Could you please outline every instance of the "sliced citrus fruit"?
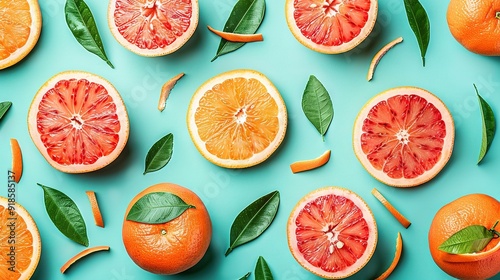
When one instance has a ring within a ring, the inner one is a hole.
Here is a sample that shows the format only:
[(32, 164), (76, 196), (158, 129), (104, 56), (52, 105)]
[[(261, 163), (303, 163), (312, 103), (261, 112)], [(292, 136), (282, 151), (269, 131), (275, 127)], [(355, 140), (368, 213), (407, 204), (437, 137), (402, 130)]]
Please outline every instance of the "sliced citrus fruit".
[(175, 76), (169, 80), (162, 86), (158, 105), (158, 110), (161, 112), (165, 109), (166, 105), (166, 101), (171, 91), (179, 79), (181, 79), (184, 75), (184, 73), (179, 73), (179, 74)]
[(384, 55), (391, 49), (396, 45), (402, 42), (403, 41), (403, 37), (398, 37), (392, 41), (387, 44), (378, 51), (372, 59), (372, 60), (370, 64), (367, 76), (367, 80), (370, 81), (373, 77), (375, 69), (378, 64)]
[(210, 26), (206, 26), (211, 32), (228, 41), (235, 42), (244, 42), (244, 43), (248, 42), (252, 42), (263, 41), (263, 35), (259, 33), (260, 34), (242, 34), (226, 32), (220, 31), (215, 29)]
[(188, 109), (187, 120), (188, 127), (192, 140), (199, 151), (206, 159), (219, 166), (231, 168), (241, 168), (253, 166), (267, 159), (280, 145), (285, 135), (287, 126), (287, 113), (284, 101), (278, 91), (267, 77), (261, 73), (251, 70), (233, 70), (216, 76), (205, 82), (195, 93), (192, 98)]
[(311, 272), (323, 278), (332, 279), (341, 279), (353, 275), (366, 265), (374, 253), (378, 237), (376, 222), (371, 210), (361, 197), (347, 189), (335, 187), (326, 187), (311, 192), (301, 199), (291, 212), (287, 226), (288, 245), (292, 254), (299, 264)]
[(304, 160), (295, 162), (290, 165), (290, 167), (293, 173), (296, 173), (311, 170), (317, 168), (318, 168), (324, 165), (328, 162), (330, 158), (331, 152), (332, 151), (328, 150), (318, 157), (314, 159)]
[(89, 248), (82, 251), (71, 258), (61, 267), (60, 271), (64, 274), (66, 270), (76, 262), (83, 258), (84, 257), (90, 254), (101, 251), (107, 251), (111, 248), (108, 246), (98, 246), (90, 248)]
[(434, 178), (446, 164), (451, 156), (454, 142), (454, 124), (450, 113), (445, 105), (438, 97), (423, 89), (412, 87), (401, 87), (388, 90), (377, 95), (365, 104), (356, 118), (353, 131), (353, 141), (354, 151), (358, 159), (367, 171), (378, 180), (390, 186), (403, 187), (410, 187), (420, 185)]
[(29, 54), (36, 44), (39, 38), (42, 25), (42, 18), (38, 0), (11, 0), (9, 1), (0, 1), (0, 69), (4, 69), (17, 63)]
[(35, 271), (40, 259), (41, 251), (41, 241), (39, 232), (36, 223), (26, 209), (19, 204), (14, 202), (14, 198), (6, 198), (0, 196), (0, 253), (0, 257), (0, 279), (7, 279), (11, 280), (24, 279), (30, 279)]
[(120, 44), (129, 50), (139, 55), (146, 56), (160, 56), (169, 54), (181, 48), (191, 37), (194, 33), (198, 25), (199, 13), (198, 0), (163, 0), (149, 1), (110, 0), (108, 11), (108, 24), (112, 34)]
[(22, 153), (18, 142), (17, 139), (11, 138), (10, 141), (12, 156), (12, 170), (11, 170), (14, 176), (14, 181), (18, 184), (20, 180), (22, 175), (23, 169), (23, 162)]
[(411, 222), (396, 209), (379, 191), (375, 188), (373, 190), (372, 188), (372, 193), (395, 218), (406, 228), (408, 228), (411, 224)]
[(388, 278), (392, 273), (396, 267), (399, 262), (402, 253), (403, 245), (402, 237), (400, 232), (398, 232), (398, 235), (396, 241), (396, 249), (394, 258), (387, 270), (374, 280), (384, 280)]
[(292, 33), (299, 42), (311, 49), (322, 53), (333, 54), (344, 53), (354, 48), (362, 42), (371, 33), (376, 21), (378, 9), (378, 0), (286, 0), (285, 9), (287, 24)]
[(97, 170), (106, 166), (117, 158), (125, 146), (128, 139), (129, 129), (129, 122), (126, 108), (117, 90), (107, 81), (101, 77), (91, 73), (75, 71), (67, 71), (55, 75), (42, 86), (34, 98), (30, 107), (28, 115), (28, 126), (30, 135), (35, 145), (44, 157), (54, 168), (67, 173), (82, 173)]
[(94, 217), (95, 223), (96, 225), (100, 227), (104, 227), (103, 217), (102, 216), (99, 205), (97, 201), (96, 195), (94, 191), (86, 191), (91, 207), (92, 212)]

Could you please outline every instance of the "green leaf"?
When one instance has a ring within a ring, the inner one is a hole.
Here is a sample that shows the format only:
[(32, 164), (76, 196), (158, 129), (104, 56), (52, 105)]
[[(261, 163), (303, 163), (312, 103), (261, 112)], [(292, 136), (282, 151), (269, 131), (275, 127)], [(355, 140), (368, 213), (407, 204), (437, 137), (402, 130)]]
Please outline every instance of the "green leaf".
[(476, 85), (474, 84), (475, 91), (480, 103), (480, 108), (482, 119), (482, 142), (481, 146), (478, 160), (478, 164), (480, 163), (488, 151), (492, 143), (495, 134), (496, 128), (496, 123), (493, 111), (487, 102), (480, 96), (478, 91)]
[(239, 278), (239, 280), (246, 280), (250, 277), (251, 273), (249, 271), (248, 273), (243, 276), (244, 277)]
[(438, 247), (439, 250), (453, 254), (468, 254), (478, 252), (484, 249), (494, 236), (494, 230), (489, 230), (485, 227), (480, 225), (473, 225), (465, 228), (459, 231), (451, 236), (444, 242)]
[(150, 149), (147, 154), (145, 161), (145, 169), (144, 174), (160, 170), (161, 169), (168, 164), (172, 156), (173, 150), (173, 134), (169, 133), (156, 142)]
[(278, 191), (274, 191), (260, 198), (253, 202), (240, 212), (232, 224), (230, 232), (230, 245), (224, 256), (226, 256), (235, 248), (253, 240), (259, 236), (269, 227), (277, 213), (280, 201), (280, 196)]
[(12, 102), (7, 101), (5, 102), (1, 102), (0, 105), (0, 121), (6, 113), (8, 111), (12, 104)]
[(112, 68), (114, 67), (107, 57), (93, 16), (91, 11), (87, 5), (83, 0), (67, 0), (65, 6), (65, 15), (67, 24), (76, 39), (85, 49), (101, 58), (103, 60)]
[(273, 277), (270, 269), (267, 263), (263, 257), (261, 256), (259, 256), (255, 269), (255, 280), (273, 280)]
[(303, 94), (302, 101), (302, 108), (304, 113), (308, 119), (316, 128), (323, 138), (327, 131), (333, 118), (334, 114), (333, 104), (330, 97), (329, 93), (319, 80), (312, 74), (309, 79)]
[(70, 239), (82, 245), (87, 246), (89, 245), (85, 222), (77, 206), (72, 199), (60, 191), (37, 183), (44, 191), (44, 201), (46, 210), (50, 218), (54, 224), (59, 230), (60, 232)]
[(429, 19), (426, 12), (424, 8), (418, 0), (404, 0), (404, 3), (409, 24), (415, 35), (420, 49), (423, 65), (425, 68), (425, 54), (426, 54), (430, 39), (430, 24)]
[(174, 194), (166, 192), (154, 192), (145, 195), (135, 202), (127, 215), (127, 220), (150, 224), (159, 224), (168, 222), (178, 217), (190, 208), (196, 208), (192, 205), (186, 204), (181, 198)]
[[(265, 0), (239, 0), (235, 5), (227, 21), (223, 30), (225, 32), (244, 34), (254, 34), (257, 30), (262, 22), (265, 12)], [(224, 39), (221, 39), (216, 55), (212, 60), (213, 61), (220, 56), (235, 51), (241, 47), (246, 43), (237, 43), (228, 41)]]

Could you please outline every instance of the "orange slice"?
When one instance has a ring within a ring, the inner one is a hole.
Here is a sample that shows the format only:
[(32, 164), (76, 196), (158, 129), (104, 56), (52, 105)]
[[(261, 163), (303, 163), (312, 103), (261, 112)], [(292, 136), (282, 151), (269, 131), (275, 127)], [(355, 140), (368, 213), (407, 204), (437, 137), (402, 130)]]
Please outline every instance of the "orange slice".
[(88, 196), (91, 207), (95, 222), (96, 225), (104, 228), (104, 224), (100, 209), (98, 204), (96, 196), (94, 191), (86, 191), (87, 196)]
[(398, 234), (396, 241), (396, 249), (393, 261), (390, 265), (387, 270), (374, 280), (384, 280), (388, 278), (394, 270), (396, 267), (400, 259), (402, 252), (403, 246), (401, 233), (399, 231)]
[(161, 91), (160, 97), (158, 105), (158, 109), (160, 112), (164, 110), (166, 105), (166, 101), (171, 91), (179, 79), (183, 77), (185, 73), (180, 73), (169, 80), (162, 86)]
[(11, 138), (10, 141), (11, 148), (12, 154), (12, 170), (11, 170), (14, 176), (14, 181), (18, 184), (20, 180), (22, 175), (23, 169), (23, 164), (22, 153), (18, 142), (17, 139)]
[(263, 41), (263, 35), (261, 34), (241, 34), (226, 32), (220, 31), (215, 29), (210, 26), (207, 26), (208, 29), (215, 34), (224, 39), (228, 41), (235, 42), (240, 42), (244, 43), (251, 42)]
[(111, 248), (108, 246), (98, 246), (90, 248), (89, 248), (82, 251), (70, 259), (61, 267), (60, 271), (64, 274), (67, 269), (76, 262), (86, 256), (92, 253), (94, 253), (100, 251), (108, 250)]
[(443, 254), (442, 260), (448, 262), (458, 263), (467, 262), (475, 262), (483, 260), (488, 258), (497, 253), (500, 251), (500, 242), (498, 242), (495, 247), (494, 247), (489, 250), (476, 253), (462, 254)]
[(379, 50), (373, 58), (370, 65), (367, 76), (367, 80), (370, 81), (373, 77), (374, 72), (376, 67), (384, 55), (397, 44), (402, 42), (403, 41), (403, 37), (398, 37), (386, 45), (380, 50)]
[(36, 44), (40, 35), (42, 24), (42, 18), (38, 0), (11, 0), (9, 1), (0, 1), (0, 62), (0, 70), (16, 64), (29, 54)]
[(317, 168), (318, 168), (324, 165), (328, 162), (330, 158), (331, 152), (330, 150), (327, 150), (320, 156), (314, 159), (304, 160), (295, 162), (290, 165), (291, 170), (294, 174), (295, 173), (311, 170)]
[(389, 211), (405, 228), (408, 228), (411, 224), (411, 222), (406, 218), (388, 201), (387, 200), (375, 187), (372, 191), (372, 193)]

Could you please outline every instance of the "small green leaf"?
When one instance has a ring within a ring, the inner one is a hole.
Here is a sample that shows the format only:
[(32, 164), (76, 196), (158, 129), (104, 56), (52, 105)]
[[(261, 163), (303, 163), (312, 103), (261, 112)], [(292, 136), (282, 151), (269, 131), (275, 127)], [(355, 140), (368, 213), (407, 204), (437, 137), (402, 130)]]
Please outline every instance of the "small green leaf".
[(248, 272), (248, 273), (243, 276), (244, 277), (239, 278), (239, 280), (246, 280), (250, 277), (251, 273), (252, 272)]
[(174, 194), (166, 192), (153, 192), (141, 197), (131, 208), (127, 216), (127, 220), (150, 224), (159, 224), (168, 222), (178, 217), (190, 208), (196, 208), (192, 205), (186, 204), (181, 198)]
[(259, 236), (269, 227), (277, 213), (280, 201), (280, 196), (278, 191), (274, 191), (260, 198), (253, 202), (240, 212), (232, 224), (230, 232), (230, 246), (224, 255), (226, 256), (235, 248), (253, 240)]
[(12, 102), (7, 101), (5, 102), (1, 102), (0, 105), (0, 121), (6, 113), (8, 111), (12, 104)]
[(480, 103), (480, 108), (482, 119), (482, 142), (481, 146), (478, 160), (478, 164), (480, 163), (488, 151), (492, 143), (495, 134), (496, 128), (496, 123), (493, 111), (487, 102), (480, 96), (478, 91), (476, 85), (474, 84), (475, 91)]
[(167, 165), (171, 158), (173, 153), (173, 134), (169, 133), (156, 142), (150, 149), (147, 154), (145, 161), (145, 169), (144, 174), (160, 170)]
[(263, 257), (261, 256), (259, 256), (255, 269), (255, 280), (273, 280), (273, 277), (270, 269), (267, 263)]
[(333, 104), (330, 97), (329, 93), (319, 80), (312, 74), (309, 79), (303, 94), (302, 101), (302, 108), (304, 113), (308, 119), (316, 128), (323, 138), (327, 131), (333, 118), (334, 114)]
[(451, 236), (444, 242), (438, 247), (439, 250), (453, 254), (466, 254), (478, 252), (484, 249), (491, 240), (495, 235), (493, 230), (488, 230), (486, 227), (478, 225), (473, 225), (465, 228), (459, 231)]
[(416, 37), (420, 49), (423, 65), (425, 68), (425, 57), (430, 40), (430, 24), (429, 19), (426, 12), (424, 8), (418, 0), (404, 0), (404, 3), (409, 24)]
[(67, 24), (76, 39), (85, 49), (101, 58), (103, 60), (112, 68), (114, 67), (107, 57), (94, 18), (90, 9), (83, 0), (67, 0), (65, 6), (65, 15)]
[(60, 191), (37, 183), (43, 189), (45, 206), (47, 212), (54, 225), (58, 228), (60, 232), (70, 239), (82, 245), (87, 246), (89, 245), (85, 222), (77, 206), (72, 199)]
[[(265, 0), (239, 0), (235, 5), (227, 21), (223, 30), (225, 32), (244, 34), (254, 34), (257, 30), (262, 22), (265, 12)], [(237, 43), (228, 41), (224, 39), (221, 39), (216, 55), (212, 60), (213, 61), (220, 56), (235, 51), (241, 47), (246, 43)]]

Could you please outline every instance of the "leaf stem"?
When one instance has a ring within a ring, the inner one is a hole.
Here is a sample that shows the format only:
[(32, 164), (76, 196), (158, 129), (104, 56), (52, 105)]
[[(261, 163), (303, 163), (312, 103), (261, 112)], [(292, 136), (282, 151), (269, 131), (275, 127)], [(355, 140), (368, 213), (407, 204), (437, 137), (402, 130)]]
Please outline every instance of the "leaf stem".
[(500, 236), (500, 232), (496, 231), (495, 228), (499, 222), (499, 220), (497, 220), (490, 230), (495, 236), (494, 238), (499, 238)]

